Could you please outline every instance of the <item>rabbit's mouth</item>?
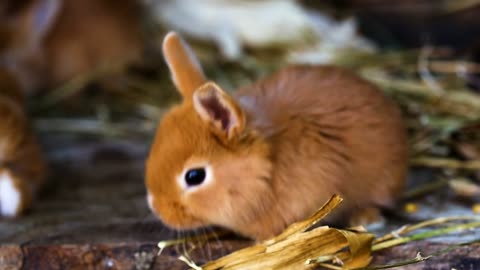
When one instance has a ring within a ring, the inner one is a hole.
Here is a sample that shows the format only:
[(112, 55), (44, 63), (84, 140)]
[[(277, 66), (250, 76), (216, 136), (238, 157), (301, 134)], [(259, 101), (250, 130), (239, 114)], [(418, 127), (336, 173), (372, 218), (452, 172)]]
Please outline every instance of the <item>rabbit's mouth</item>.
[(148, 199), (148, 204), (151, 210), (162, 222), (162, 223), (168, 227), (178, 231), (197, 229), (208, 225), (208, 223), (199, 218), (195, 217), (194, 215), (189, 213), (187, 209), (182, 205), (176, 202), (169, 202), (161, 203), (160, 200), (156, 200), (151, 194), (148, 194), (147, 201)]

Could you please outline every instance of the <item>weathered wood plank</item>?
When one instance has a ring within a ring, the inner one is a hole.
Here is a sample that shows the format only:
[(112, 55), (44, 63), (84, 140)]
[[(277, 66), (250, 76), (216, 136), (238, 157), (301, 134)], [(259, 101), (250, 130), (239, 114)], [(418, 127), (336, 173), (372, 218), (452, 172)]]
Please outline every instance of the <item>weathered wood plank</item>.
[(5, 270), (12, 270), (21, 269), (23, 262), (23, 253), (20, 246), (16, 245), (3, 245), (5, 246), (0, 246), (0, 269)]
[[(190, 268), (176, 258), (181, 254), (180, 250), (172, 247), (165, 250), (161, 255), (157, 257), (158, 249), (154, 243), (119, 243), (121, 244), (47, 245), (29, 245), (22, 247), (14, 245), (0, 247), (0, 270), (23, 269), (35, 269), (39, 270), (56, 269), (108, 269), (129, 270), (133, 269), (144, 270), (156, 270), (165, 269), (178, 270)], [(480, 269), (480, 244), (460, 247), (445, 254), (433, 258), (424, 262), (402, 267), (401, 269), (412, 270), (423, 270)], [(414, 258), (419, 251), (424, 257), (446, 248), (447, 244), (427, 242), (419, 242), (405, 245), (382, 251), (376, 253), (372, 265), (386, 264)], [(211, 258), (215, 258), (232, 251), (248, 245), (248, 241), (227, 241), (211, 243), (190, 253), (193, 259), (199, 264), (204, 263), (211, 251)]]

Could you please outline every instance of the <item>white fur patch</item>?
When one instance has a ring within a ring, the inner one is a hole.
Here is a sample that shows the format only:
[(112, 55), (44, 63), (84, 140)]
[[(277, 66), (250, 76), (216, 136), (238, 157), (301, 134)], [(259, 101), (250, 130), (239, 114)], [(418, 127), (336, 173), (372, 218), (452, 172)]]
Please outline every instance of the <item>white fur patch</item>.
[(21, 201), (20, 193), (13, 184), (13, 180), (11, 176), (8, 172), (4, 172), (0, 174), (0, 216), (14, 216), (17, 214)]
[(153, 211), (154, 211), (153, 204), (153, 196), (149, 191), (147, 195), (147, 200), (149, 208)]

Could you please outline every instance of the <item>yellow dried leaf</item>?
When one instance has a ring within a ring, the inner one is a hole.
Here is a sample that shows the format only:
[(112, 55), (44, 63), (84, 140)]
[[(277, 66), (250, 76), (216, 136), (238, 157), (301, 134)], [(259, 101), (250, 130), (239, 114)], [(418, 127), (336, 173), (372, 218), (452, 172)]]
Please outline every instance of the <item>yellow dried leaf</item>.
[(271, 239), (266, 241), (267, 244), (272, 242), (276, 242), (281, 241), (296, 233), (303, 232), (312, 226), (316, 224), (322, 219), (330, 213), (336, 208), (338, 207), (343, 200), (339, 195), (333, 195), (318, 211), (309, 218), (303, 221), (297, 222), (292, 224), (279, 235)]
[(370, 262), (372, 258), (371, 255), (371, 249), (372, 243), (374, 239), (374, 235), (369, 233), (354, 232), (345, 230), (337, 230), (344, 235), (347, 240), (350, 253), (349, 259), (343, 259), (346, 269), (357, 268), (367, 266)]
[(208, 263), (200, 268), (204, 270), (211, 270), (220, 269), (224, 270), (245, 269), (249, 269), (253, 270), (260, 269), (264, 270), (271, 269), (310, 269), (316, 266), (321, 265), (328, 264), (341, 269), (347, 269), (367, 266), (371, 260), (371, 245), (374, 237), (372, 234), (350, 230), (340, 230), (324, 226), (318, 227), (308, 231), (307, 230), (314, 225), (338, 206), (342, 200), (339, 196), (335, 195), (318, 211), (308, 219), (293, 224), (278, 236), (251, 247), (239, 250), (217, 260)]

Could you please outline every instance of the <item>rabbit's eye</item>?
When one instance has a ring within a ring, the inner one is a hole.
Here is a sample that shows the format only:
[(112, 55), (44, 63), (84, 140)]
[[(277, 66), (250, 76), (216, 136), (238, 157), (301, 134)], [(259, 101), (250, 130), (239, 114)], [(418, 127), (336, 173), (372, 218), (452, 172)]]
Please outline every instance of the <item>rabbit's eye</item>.
[(203, 183), (206, 177), (206, 172), (204, 168), (195, 168), (187, 171), (185, 175), (185, 180), (188, 186), (195, 186), (199, 185)]

